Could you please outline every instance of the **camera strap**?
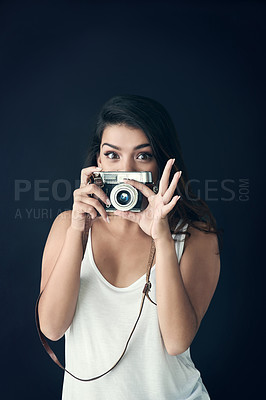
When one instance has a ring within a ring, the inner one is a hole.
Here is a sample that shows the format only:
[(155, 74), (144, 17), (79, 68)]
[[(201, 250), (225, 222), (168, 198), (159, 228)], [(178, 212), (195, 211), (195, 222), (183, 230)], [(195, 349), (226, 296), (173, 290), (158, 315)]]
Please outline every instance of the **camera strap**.
[[(36, 302), (35, 311), (35, 318), (37, 329), (41, 342), (45, 349), (48, 354), (57, 365), (63, 370), (74, 378), (78, 380), (86, 382), (88, 381), (92, 381), (104, 376), (117, 366), (123, 357), (127, 349), (130, 340), (136, 327), (141, 315), (143, 308), (146, 295), (152, 303), (157, 306), (157, 305), (150, 297), (148, 292), (150, 291), (151, 287), (150, 277), (150, 273), (156, 250), (154, 240), (152, 239), (146, 274), (146, 282), (144, 288), (143, 288), (141, 304), (139, 314), (131, 332), (125, 346), (123, 352), (117, 362), (108, 370), (104, 373), (98, 376), (91, 378), (87, 379), (83, 379), (76, 376), (65, 368), (61, 363), (47, 342), (45, 335), (41, 332), (39, 320), (38, 309), (39, 301), (43, 291), (39, 295)], [(85, 228), (83, 238), (83, 249), (85, 249), (87, 241), (87, 230), (85, 225)]]

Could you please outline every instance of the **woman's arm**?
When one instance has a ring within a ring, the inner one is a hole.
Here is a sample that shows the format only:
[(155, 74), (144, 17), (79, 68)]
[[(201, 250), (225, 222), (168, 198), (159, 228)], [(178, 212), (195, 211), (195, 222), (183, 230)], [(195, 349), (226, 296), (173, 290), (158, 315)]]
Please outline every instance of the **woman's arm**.
[(71, 211), (66, 211), (57, 216), (53, 224), (47, 239), (43, 255), (42, 266), (41, 291), (44, 290), (39, 302), (39, 313), (40, 327), (45, 336), (52, 340), (59, 340), (71, 324), (75, 311), (80, 285), (80, 270), (83, 253), (82, 240), (82, 232), (71, 227)]
[(190, 346), (196, 334), (202, 319), (207, 310), (216, 288), (218, 282), (220, 271), (220, 258), (218, 254), (218, 243), (216, 234), (207, 234), (189, 226), (188, 230), (192, 235), (186, 239), (184, 252), (179, 265), (175, 249), (175, 242), (169, 235), (155, 240), (156, 250), (156, 294), (159, 324), (162, 335), (167, 352), (171, 355), (181, 354)]
[[(108, 205), (108, 200), (107, 196), (100, 187), (93, 183), (88, 185), (89, 180), (93, 172), (101, 170), (101, 168), (91, 166), (81, 170), (80, 188), (76, 189), (73, 194), (74, 200), (72, 210), (61, 213), (55, 220), (48, 236), (43, 255), (42, 268), (41, 291), (43, 291), (39, 303), (39, 315), (40, 327), (45, 336), (52, 340), (57, 340), (61, 338), (70, 325), (73, 319), (76, 307), (80, 285), (80, 271), (83, 254), (83, 246), (82, 239), (86, 221), (87, 214), (90, 214), (91, 220), (95, 219), (98, 214), (107, 222), (107, 214), (105, 209), (99, 201), (100, 199)], [(98, 199), (92, 197), (92, 195), (96, 195)]]

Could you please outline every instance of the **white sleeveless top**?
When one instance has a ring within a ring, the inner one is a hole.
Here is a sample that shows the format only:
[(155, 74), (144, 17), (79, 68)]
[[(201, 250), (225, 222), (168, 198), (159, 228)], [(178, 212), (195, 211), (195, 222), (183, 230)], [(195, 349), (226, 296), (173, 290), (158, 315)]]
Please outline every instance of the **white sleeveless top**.
[[(65, 372), (64, 378), (62, 400), (211, 400), (202, 381), (201, 376), (191, 359), (189, 347), (183, 354), (175, 356), (169, 355), (165, 348), (159, 327), (157, 311), (157, 307), (146, 298), (142, 312), (136, 328), (131, 338), (125, 354), (117, 366), (107, 374), (96, 380), (88, 382), (78, 381)], [(119, 288), (109, 283), (99, 271), (94, 261), (91, 243), (91, 230), (90, 228), (86, 248), (81, 267), (80, 290), (75, 314), (72, 323), (65, 334), (65, 357), (66, 369), (78, 377), (86, 379), (102, 374), (111, 368), (120, 357), (138, 316), (142, 297), (142, 293), (146, 280), (145, 274), (128, 287)], [(150, 279), (152, 286), (149, 294), (151, 299), (156, 302), (156, 286), (155, 265), (152, 265)], [(185, 234), (177, 235), (176, 252), (179, 263), (183, 252)]]

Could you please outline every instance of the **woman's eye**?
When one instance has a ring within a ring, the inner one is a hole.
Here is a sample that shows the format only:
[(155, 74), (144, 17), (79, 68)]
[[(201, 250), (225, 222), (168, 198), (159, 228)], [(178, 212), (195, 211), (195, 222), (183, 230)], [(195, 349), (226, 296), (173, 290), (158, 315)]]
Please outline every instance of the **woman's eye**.
[[(137, 157), (138, 159), (146, 161), (146, 160), (150, 160), (153, 157), (152, 154), (148, 153), (140, 153)], [(117, 159), (118, 157), (117, 153), (116, 153), (112, 151), (104, 153), (105, 156), (110, 159)]]
[[(105, 156), (110, 159), (114, 159), (115, 158), (114, 155), (118, 155), (114, 152), (108, 152), (103, 154), (105, 155)], [(108, 156), (111, 155), (110, 157)]]
[(143, 157), (140, 159), (144, 160), (142, 159), (146, 160), (150, 160), (152, 158), (152, 154), (148, 153), (141, 153), (138, 155)]

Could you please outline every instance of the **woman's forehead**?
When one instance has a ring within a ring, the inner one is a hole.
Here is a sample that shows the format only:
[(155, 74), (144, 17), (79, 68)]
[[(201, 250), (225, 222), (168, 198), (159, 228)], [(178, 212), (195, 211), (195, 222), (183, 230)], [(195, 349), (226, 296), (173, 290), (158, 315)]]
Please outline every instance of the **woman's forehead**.
[(111, 125), (113, 126), (108, 126), (104, 129), (101, 142), (103, 143), (106, 142), (116, 145), (125, 145), (127, 144), (133, 147), (142, 144), (150, 144), (149, 140), (145, 134), (141, 129), (128, 127), (123, 125)]

